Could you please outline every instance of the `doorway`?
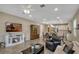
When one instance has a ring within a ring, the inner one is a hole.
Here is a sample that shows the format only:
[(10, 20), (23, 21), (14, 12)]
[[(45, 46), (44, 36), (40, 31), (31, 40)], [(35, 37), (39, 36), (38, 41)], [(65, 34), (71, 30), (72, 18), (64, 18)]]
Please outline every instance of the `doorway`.
[(30, 34), (31, 40), (38, 39), (39, 38), (40, 30), (40, 26), (38, 25), (30, 25)]

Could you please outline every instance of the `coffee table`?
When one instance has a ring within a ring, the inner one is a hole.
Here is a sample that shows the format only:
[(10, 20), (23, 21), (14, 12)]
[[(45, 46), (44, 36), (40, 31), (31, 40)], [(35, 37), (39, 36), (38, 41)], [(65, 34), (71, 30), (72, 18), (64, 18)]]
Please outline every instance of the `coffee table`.
[(40, 44), (39, 43), (40, 47), (39, 48), (35, 48), (33, 53), (32, 51), (32, 47), (31, 46), (26, 49), (22, 51), (20, 51), (24, 54), (44, 54), (44, 45)]

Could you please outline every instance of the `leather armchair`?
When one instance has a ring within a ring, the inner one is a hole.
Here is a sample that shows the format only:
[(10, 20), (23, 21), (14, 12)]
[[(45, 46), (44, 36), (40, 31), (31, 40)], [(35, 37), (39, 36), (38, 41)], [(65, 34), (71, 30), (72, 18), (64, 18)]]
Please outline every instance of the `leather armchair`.
[(61, 44), (61, 40), (60, 40), (57, 38), (52, 38), (52, 40), (47, 40), (46, 43), (46, 48), (54, 52), (57, 46)]

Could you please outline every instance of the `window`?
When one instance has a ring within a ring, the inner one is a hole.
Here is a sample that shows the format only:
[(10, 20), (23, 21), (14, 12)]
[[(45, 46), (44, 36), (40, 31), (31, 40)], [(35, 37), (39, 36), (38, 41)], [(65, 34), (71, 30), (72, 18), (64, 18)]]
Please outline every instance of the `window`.
[(76, 37), (77, 36), (76, 29), (77, 19), (75, 18), (73, 22), (73, 26), (74, 36)]

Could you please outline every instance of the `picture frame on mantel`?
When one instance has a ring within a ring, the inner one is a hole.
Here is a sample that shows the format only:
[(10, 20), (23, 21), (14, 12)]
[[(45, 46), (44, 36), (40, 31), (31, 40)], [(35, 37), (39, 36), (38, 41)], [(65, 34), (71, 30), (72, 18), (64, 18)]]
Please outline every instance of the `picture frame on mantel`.
[(6, 31), (7, 32), (22, 32), (22, 24), (18, 23), (7, 22), (5, 23)]

